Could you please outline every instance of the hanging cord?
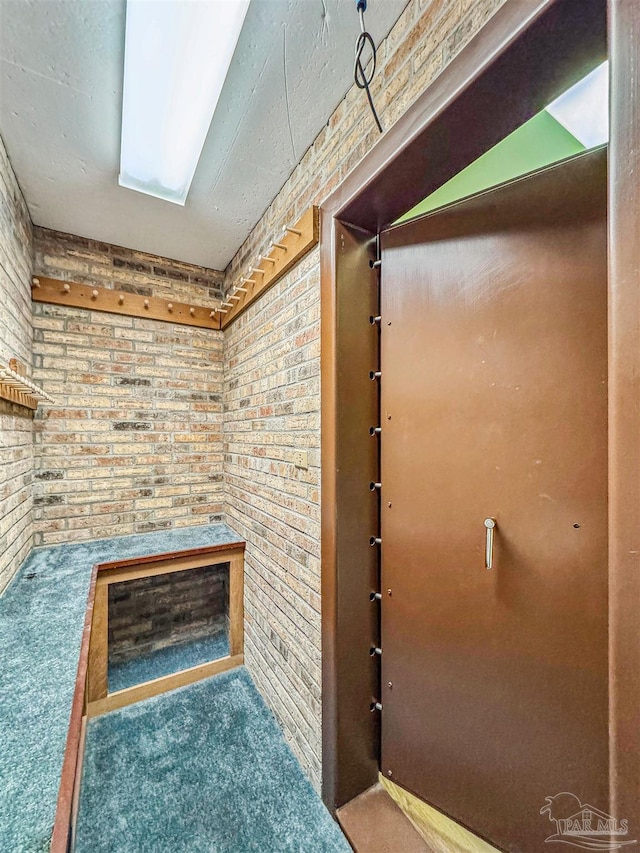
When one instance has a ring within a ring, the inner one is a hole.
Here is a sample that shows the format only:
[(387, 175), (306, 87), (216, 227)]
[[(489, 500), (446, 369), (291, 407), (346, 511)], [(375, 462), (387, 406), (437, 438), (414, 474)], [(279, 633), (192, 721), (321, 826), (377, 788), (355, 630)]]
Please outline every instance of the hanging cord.
[[(373, 116), (380, 133), (384, 132), (376, 111), (370, 89), (370, 85), (375, 75), (377, 54), (375, 44), (372, 37), (365, 27), (364, 18), (364, 12), (366, 9), (366, 0), (357, 0), (357, 8), (360, 19), (361, 32), (356, 42), (355, 51), (354, 80), (357, 87), (365, 90)], [(371, 68), (368, 76), (362, 61), (362, 55), (364, 50), (367, 45), (371, 48)]]

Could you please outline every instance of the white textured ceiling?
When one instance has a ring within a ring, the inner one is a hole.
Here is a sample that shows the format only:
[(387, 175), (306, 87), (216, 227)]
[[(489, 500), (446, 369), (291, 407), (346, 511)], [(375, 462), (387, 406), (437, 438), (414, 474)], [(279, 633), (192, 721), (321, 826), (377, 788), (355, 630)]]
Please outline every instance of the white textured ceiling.
[[(120, 129), (125, 9), (124, 0), (0, 0), (0, 130), (35, 224), (214, 268), (225, 267), (349, 88), (352, 79), (354, 42), (359, 29), (355, 0), (252, 0), (185, 208), (118, 187)], [(408, 0), (370, 0), (365, 22), (377, 42), (385, 36)]]

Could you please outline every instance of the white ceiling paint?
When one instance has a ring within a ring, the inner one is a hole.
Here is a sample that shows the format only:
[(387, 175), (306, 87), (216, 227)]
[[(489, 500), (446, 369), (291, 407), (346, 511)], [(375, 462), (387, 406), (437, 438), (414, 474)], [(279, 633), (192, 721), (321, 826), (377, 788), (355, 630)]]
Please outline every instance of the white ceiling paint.
[[(218, 269), (226, 266), (352, 84), (354, 42), (359, 30), (355, 0), (252, 0), (185, 208), (180, 207), (118, 186), (125, 7), (124, 0), (0, 0), (0, 130), (35, 224)], [(408, 0), (370, 0), (365, 22), (377, 42), (386, 35)], [(287, 94), (291, 129), (287, 119)], [(285, 49), (287, 90), (285, 95)]]

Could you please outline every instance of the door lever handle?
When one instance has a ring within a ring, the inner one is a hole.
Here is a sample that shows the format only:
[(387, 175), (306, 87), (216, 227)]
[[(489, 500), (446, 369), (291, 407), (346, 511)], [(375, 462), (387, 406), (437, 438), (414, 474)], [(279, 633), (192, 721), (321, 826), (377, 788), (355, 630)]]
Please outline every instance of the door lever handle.
[(485, 554), (485, 566), (487, 570), (492, 569), (493, 559), (493, 553), (494, 533), (496, 526), (496, 519), (491, 517), (485, 519), (484, 524), (486, 531)]

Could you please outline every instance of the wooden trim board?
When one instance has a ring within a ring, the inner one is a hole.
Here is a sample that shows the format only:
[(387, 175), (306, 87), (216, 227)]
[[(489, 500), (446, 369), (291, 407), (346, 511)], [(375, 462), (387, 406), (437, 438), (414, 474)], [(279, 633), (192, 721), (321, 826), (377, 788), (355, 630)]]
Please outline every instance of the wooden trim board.
[(244, 649), (244, 552), (236, 551), (231, 557), (229, 564), (229, 648), (231, 657), (243, 657)]
[(93, 566), (90, 584), (76, 680), (64, 755), (54, 824), (50, 849), (50, 853), (67, 853), (70, 833), (73, 821), (73, 810), (77, 800), (85, 731), (84, 723), (85, 717), (88, 662), (97, 573), (97, 567)]
[(408, 791), (380, 774), (379, 782), (411, 822), (433, 853), (501, 853), (498, 849)]
[(163, 561), (172, 560), (180, 561), (184, 558), (196, 557), (202, 555), (213, 555), (218, 554), (222, 551), (244, 552), (246, 544), (242, 539), (237, 541), (177, 551), (167, 552), (146, 556), (142, 558), (129, 558), (95, 564), (98, 572), (127, 567), (145, 565)]
[(32, 278), (32, 301), (54, 304), (159, 321), (214, 330), (221, 329), (220, 315), (217, 305), (209, 307), (198, 306), (157, 297), (140, 295), (93, 285), (71, 282), (40, 276)]
[[(71, 812), (70, 831), (71, 838), (70, 841), (70, 851), (75, 850), (75, 833), (80, 801), (80, 785), (74, 784)], [(76, 766), (76, 778), (80, 779), (83, 765), (86, 741), (87, 716), (83, 715), (81, 723), (80, 738)]]
[(106, 697), (108, 690), (108, 585), (98, 581), (96, 584), (90, 637), (86, 692), (87, 704)]
[[(237, 554), (237, 549), (227, 547), (219, 550), (192, 555), (187, 552), (177, 560), (169, 555), (162, 555), (152, 560), (128, 561), (120, 565), (107, 563), (98, 565), (98, 585), (107, 584), (132, 580), (212, 565), (230, 563)], [(241, 558), (244, 551), (244, 545), (240, 553)]]
[(257, 265), (252, 271), (248, 282), (244, 279), (237, 282), (236, 287), (242, 287), (246, 290), (234, 292), (233, 286), (226, 300), (238, 297), (223, 317), (221, 327), (225, 329), (265, 292), (270, 288), (309, 252), (319, 242), (319, 209), (315, 206), (311, 206), (291, 229), (287, 229), (283, 237)]
[(87, 717), (91, 718), (144, 700), (226, 671), (243, 664), (244, 658), (243, 654), (232, 655), (205, 663), (111, 693), (100, 699), (89, 703), (87, 707)]

